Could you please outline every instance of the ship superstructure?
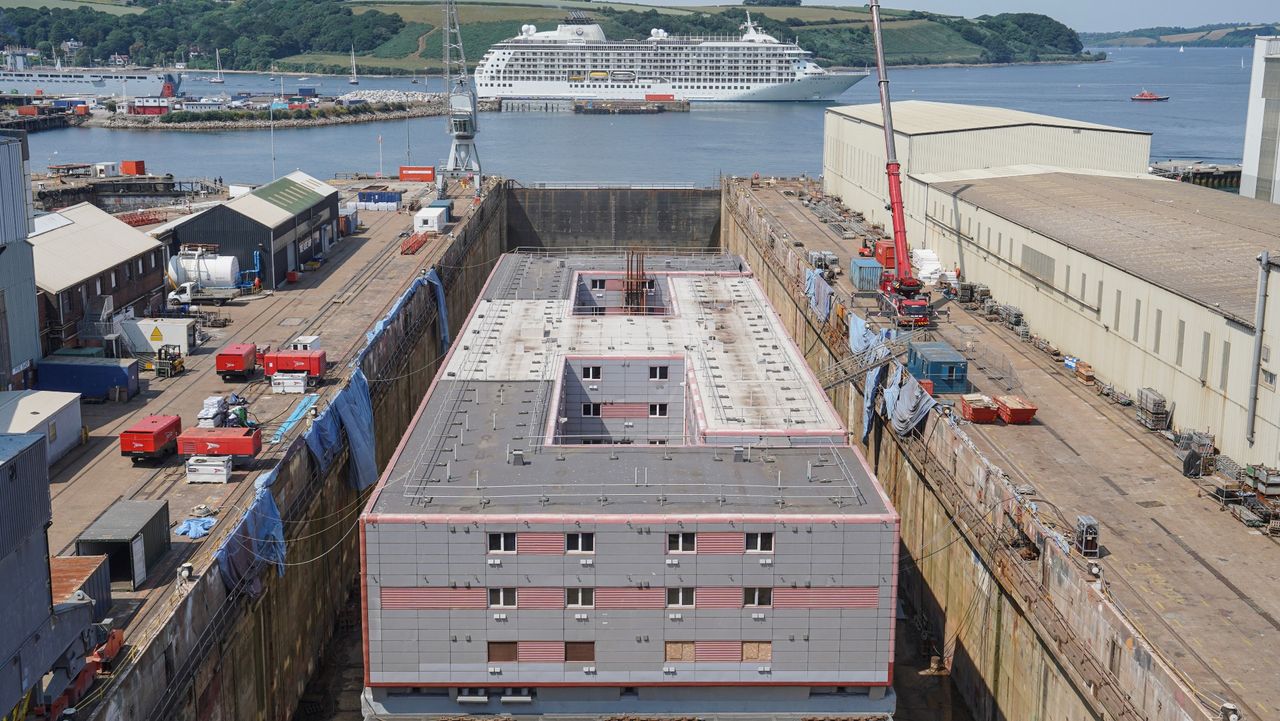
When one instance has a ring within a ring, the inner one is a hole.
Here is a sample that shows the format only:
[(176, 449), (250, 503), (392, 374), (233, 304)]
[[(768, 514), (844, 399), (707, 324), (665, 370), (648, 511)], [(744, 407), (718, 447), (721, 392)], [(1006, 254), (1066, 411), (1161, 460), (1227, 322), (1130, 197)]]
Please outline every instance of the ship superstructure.
[(748, 16), (741, 36), (715, 37), (675, 37), (655, 28), (645, 40), (609, 41), (598, 24), (560, 24), (555, 31), (538, 31), (534, 25), (524, 25), (519, 36), (493, 45), (483, 58), (476, 72), (477, 91), (482, 98), (606, 99), (720, 101), (817, 101), (834, 99), (868, 74), (864, 72), (833, 73), (817, 65), (806, 50), (761, 32)]

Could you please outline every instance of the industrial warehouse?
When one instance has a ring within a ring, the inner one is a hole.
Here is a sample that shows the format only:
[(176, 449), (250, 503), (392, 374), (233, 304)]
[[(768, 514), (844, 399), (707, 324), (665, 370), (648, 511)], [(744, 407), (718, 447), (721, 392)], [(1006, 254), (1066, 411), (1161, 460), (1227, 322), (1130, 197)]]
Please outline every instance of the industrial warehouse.
[(606, 714), (658, 712), (676, 702), (709, 718), (753, 712), (798, 719), (816, 712), (890, 713), (898, 518), (860, 454), (848, 446), (839, 420), (758, 287), (733, 256), (550, 255), (507, 255), (499, 262), (361, 520), (369, 712), (382, 719), (456, 713)]
[(183, 217), (150, 231), (151, 235), (165, 245), (174, 256), (185, 246), (216, 248), (219, 254), (236, 257), (240, 269), (255, 271), (265, 287), (274, 288), (285, 283), (290, 274), (299, 272), (305, 263), (323, 255), (338, 238), (339, 211), (338, 190), (300, 171), (295, 171), (272, 182), (192, 215)]

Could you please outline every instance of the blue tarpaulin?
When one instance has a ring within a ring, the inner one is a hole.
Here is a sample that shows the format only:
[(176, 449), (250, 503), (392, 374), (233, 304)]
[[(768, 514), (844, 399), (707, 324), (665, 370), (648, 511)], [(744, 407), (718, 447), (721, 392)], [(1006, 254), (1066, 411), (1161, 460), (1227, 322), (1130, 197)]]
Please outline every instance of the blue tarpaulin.
[(174, 530), (175, 535), (180, 535), (189, 537), (193, 539), (197, 539), (208, 535), (215, 522), (214, 518), (188, 518), (178, 525)]
[(447, 349), (451, 342), (445, 293), (442, 280), (436, 270), (432, 268), (426, 276), (426, 281), (434, 287), (440, 326), (442, 351)]
[(893, 370), (890, 379), (883, 392), (883, 403), (885, 416), (889, 418), (898, 402), (900, 392), (900, 386), (903, 380), (904, 369), (902, 365), (896, 362), (892, 363)]
[(336, 411), (347, 437), (351, 457), (350, 484), (357, 490), (363, 490), (377, 482), (376, 448), (373, 427), (373, 415), (368, 383), (362, 371), (358, 367), (352, 374), (349, 384), (333, 400), (330, 407), (331, 411)]
[(341, 424), (338, 413), (331, 404), (324, 413), (318, 416), (304, 435), (304, 441), (316, 462), (321, 473), (327, 472), (335, 457), (340, 453), (342, 437)]
[(300, 421), (304, 418), (310, 409), (318, 400), (318, 394), (312, 393), (304, 395), (301, 401), (294, 409), (290, 415), (277, 429), (269, 440), (269, 444), (275, 444), (280, 442), (289, 431)]
[(855, 353), (860, 353), (870, 348), (879, 341), (876, 334), (870, 329), (863, 318), (853, 313), (848, 313), (849, 329), (849, 349)]
[[(275, 564), (279, 574), (283, 577), (286, 549), (280, 512), (269, 487), (275, 476), (274, 468), (272, 472), (259, 478), (255, 495), (247, 510), (213, 555), (227, 589), (235, 588), (253, 571), (258, 561)], [(261, 581), (255, 576), (249, 580), (246, 589), (252, 596), (261, 593)]]

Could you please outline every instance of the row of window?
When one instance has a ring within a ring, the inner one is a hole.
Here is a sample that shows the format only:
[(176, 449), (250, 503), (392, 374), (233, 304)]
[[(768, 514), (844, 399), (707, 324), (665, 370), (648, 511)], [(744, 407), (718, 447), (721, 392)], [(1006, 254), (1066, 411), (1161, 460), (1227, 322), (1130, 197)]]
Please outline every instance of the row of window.
[[(123, 270), (125, 281), (130, 281), (137, 277), (142, 277), (147, 271), (147, 265), (151, 271), (156, 270), (160, 263), (160, 250), (155, 250), (121, 264), (107, 272), (99, 275), (93, 280), (93, 296), (99, 296), (116, 291), (120, 288), (119, 270)], [(82, 284), (77, 287), (77, 291), (81, 297), (82, 306), (87, 307), (89, 298), (89, 284)], [(60, 302), (64, 312), (69, 313), (71, 309), (70, 305), (72, 296), (70, 291), (64, 291), (60, 296)]]
[[(697, 608), (697, 589), (692, 587), (672, 587), (666, 589), (666, 606), (670, 608)], [(595, 604), (595, 587), (575, 587), (565, 589), (565, 607), (570, 608), (591, 609)], [(488, 589), (488, 604), (490, 608), (519, 608), (519, 589), (513, 587)], [(772, 607), (772, 587), (750, 587), (743, 589), (743, 607)]]
[[(519, 553), (518, 534), (514, 532), (488, 532), (488, 549), (490, 553)], [(698, 534), (694, 532), (667, 533), (667, 552), (672, 553), (696, 553), (698, 548)], [(594, 532), (573, 532), (565, 534), (565, 551), (572, 553), (595, 553)], [(745, 552), (771, 553), (774, 549), (774, 532), (748, 532), (744, 534)]]
[[(744, 662), (769, 661), (772, 657), (772, 641), (744, 641), (734, 643), (735, 647), (719, 649), (713, 660), (731, 662), (740, 660)], [(685, 662), (690, 663), (698, 661), (696, 642), (691, 641), (667, 641), (664, 645), (664, 660), (670, 662)], [(517, 662), (521, 660), (519, 642), (487, 642), (487, 659), (489, 663), (506, 662)], [(568, 663), (596, 661), (595, 642), (563, 642), (563, 662)], [(547, 655), (545, 649), (537, 660), (542, 661), (549, 657), (554, 658), (557, 654)]]
[[(669, 404), (665, 403), (650, 403), (648, 406), (648, 417), (653, 418), (663, 418), (668, 417)], [(601, 417), (603, 403), (582, 403), (582, 417)]]
[[(649, 366), (648, 376), (650, 380), (669, 380), (669, 367), (665, 365), (657, 365), (655, 366)], [(602, 366), (582, 366), (582, 378), (585, 380), (602, 380)]]

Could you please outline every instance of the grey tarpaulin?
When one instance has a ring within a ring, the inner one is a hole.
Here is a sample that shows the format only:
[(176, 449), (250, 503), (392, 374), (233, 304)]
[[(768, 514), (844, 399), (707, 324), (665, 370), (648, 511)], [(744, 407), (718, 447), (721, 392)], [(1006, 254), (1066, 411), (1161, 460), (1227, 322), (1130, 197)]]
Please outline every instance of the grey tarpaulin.
[(912, 375), (907, 375), (894, 405), (888, 414), (894, 430), (900, 435), (904, 435), (910, 432), (925, 418), (928, 413), (937, 403), (935, 399), (921, 387), (916, 379)]
[(898, 402), (904, 369), (902, 365), (896, 362), (891, 363), (893, 369), (888, 383), (883, 391), (883, 403), (884, 411), (886, 418), (891, 417), (894, 408)]
[[(861, 441), (866, 442), (870, 432), (877, 394), (886, 367), (882, 364), (867, 371), (864, 389), (863, 422)], [(890, 351), (876, 340), (877, 346), (873, 350), (874, 358), (881, 359), (888, 356)]]
[(860, 353), (868, 349), (878, 342), (876, 334), (868, 328), (866, 321), (861, 317), (853, 313), (848, 313), (849, 331), (849, 348), (854, 353)]
[(368, 383), (362, 371), (358, 368), (352, 372), (348, 386), (331, 401), (330, 411), (336, 411), (346, 435), (351, 456), (350, 483), (357, 490), (363, 490), (377, 482), (376, 447), (373, 427), (374, 421)]

